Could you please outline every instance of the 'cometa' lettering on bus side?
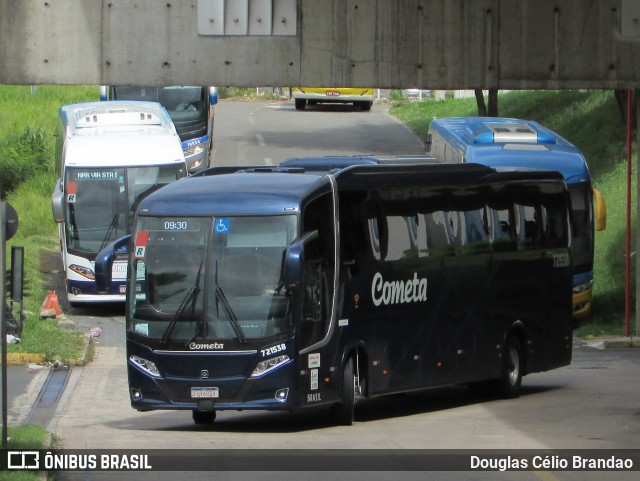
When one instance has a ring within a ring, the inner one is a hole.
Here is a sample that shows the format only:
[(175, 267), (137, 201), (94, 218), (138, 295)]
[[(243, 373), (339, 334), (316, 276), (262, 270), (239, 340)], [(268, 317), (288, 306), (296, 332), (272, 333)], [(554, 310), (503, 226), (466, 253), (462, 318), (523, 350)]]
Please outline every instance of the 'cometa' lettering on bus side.
[(418, 274), (414, 272), (413, 278), (405, 281), (400, 280), (394, 281), (384, 281), (382, 274), (378, 272), (374, 275), (372, 283), (371, 291), (373, 302), (375, 306), (419, 302), (423, 302), (427, 301), (427, 278), (418, 278)]

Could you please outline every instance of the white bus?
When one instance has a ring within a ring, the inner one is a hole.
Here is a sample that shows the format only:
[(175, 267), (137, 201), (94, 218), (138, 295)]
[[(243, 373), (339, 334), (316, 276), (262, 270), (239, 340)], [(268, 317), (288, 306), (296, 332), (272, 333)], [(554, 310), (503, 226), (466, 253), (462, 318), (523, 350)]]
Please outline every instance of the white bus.
[(59, 224), (60, 246), (66, 277), (66, 288), (69, 302), (73, 305), (94, 302), (123, 302), (125, 298), (127, 249), (118, 253), (113, 266), (113, 280), (108, 292), (100, 293), (96, 290), (94, 270), (95, 256), (104, 246), (130, 231), (133, 215), (139, 202), (149, 194), (164, 185), (186, 176), (187, 169), (179, 136), (166, 110), (159, 103), (134, 101), (85, 102), (60, 107), (56, 151), (56, 171), (58, 178), (52, 197), (53, 219)]

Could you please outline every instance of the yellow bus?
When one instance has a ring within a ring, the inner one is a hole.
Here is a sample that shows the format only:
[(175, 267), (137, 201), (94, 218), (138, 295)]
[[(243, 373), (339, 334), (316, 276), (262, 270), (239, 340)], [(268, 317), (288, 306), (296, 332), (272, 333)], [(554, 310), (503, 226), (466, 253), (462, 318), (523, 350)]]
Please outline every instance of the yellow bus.
[(320, 88), (302, 87), (294, 87), (291, 92), (291, 96), (295, 101), (295, 106), (297, 110), (304, 110), (307, 104), (311, 106), (321, 103), (351, 103), (355, 106), (360, 106), (361, 110), (368, 111), (371, 109), (373, 102), (373, 88), (346, 88), (324, 87)]

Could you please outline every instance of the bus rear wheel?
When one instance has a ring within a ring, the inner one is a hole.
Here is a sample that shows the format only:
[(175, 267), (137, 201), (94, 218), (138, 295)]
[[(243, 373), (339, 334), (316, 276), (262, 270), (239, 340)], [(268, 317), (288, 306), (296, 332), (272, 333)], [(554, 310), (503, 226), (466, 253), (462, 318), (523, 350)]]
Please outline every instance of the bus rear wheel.
[(354, 420), (355, 406), (356, 382), (353, 356), (346, 363), (343, 370), (342, 383), (342, 400), (332, 407), (332, 418), (336, 424), (348, 426), (352, 425)]
[(216, 411), (204, 411), (192, 410), (192, 416), (195, 424), (203, 425), (208, 424), (213, 424), (216, 417)]
[(524, 363), (524, 355), (522, 345), (519, 339), (515, 336), (510, 336), (507, 342), (507, 347), (504, 355), (501, 375), (496, 384), (496, 391), (501, 397), (510, 399), (519, 397), (522, 379)]
[(306, 99), (295, 99), (295, 108), (298, 110), (304, 110), (307, 102)]

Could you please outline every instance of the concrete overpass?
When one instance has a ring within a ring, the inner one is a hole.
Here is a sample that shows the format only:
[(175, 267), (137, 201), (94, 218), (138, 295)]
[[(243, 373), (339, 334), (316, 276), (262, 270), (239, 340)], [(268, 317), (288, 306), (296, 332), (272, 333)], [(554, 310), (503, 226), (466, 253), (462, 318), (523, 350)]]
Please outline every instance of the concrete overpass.
[(640, 79), (640, 1), (631, 0), (130, 0), (0, 0), (0, 84), (178, 84), (256, 86), (322, 85), (345, 86), (362, 85), (386, 88), (462, 89), (467, 88), (534, 89), (586, 88), (591, 89), (636, 88)]

